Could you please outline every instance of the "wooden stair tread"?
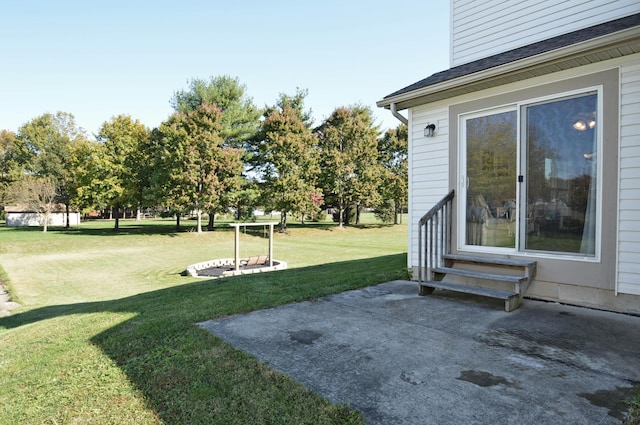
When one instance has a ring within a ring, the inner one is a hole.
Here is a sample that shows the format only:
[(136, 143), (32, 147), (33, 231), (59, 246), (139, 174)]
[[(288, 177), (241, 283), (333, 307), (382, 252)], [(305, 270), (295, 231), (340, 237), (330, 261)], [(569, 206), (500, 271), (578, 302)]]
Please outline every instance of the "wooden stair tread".
[(527, 281), (527, 276), (519, 275), (511, 275), (491, 273), (481, 272), (470, 270), (446, 267), (439, 267), (431, 269), (433, 273), (450, 274), (473, 278), (475, 278), (516, 283)]
[(487, 288), (478, 287), (474, 286), (470, 286), (448, 282), (438, 281), (429, 281), (425, 282), (420, 282), (420, 286), (426, 286), (432, 288), (447, 290), (484, 296), (506, 300), (520, 296), (517, 292), (512, 292)]
[(533, 260), (526, 260), (503, 258), (498, 258), (479, 256), (475, 256), (459, 254), (447, 254), (442, 256), (444, 259), (459, 262), (478, 264), (499, 265), (517, 267), (531, 267), (535, 266), (537, 262)]

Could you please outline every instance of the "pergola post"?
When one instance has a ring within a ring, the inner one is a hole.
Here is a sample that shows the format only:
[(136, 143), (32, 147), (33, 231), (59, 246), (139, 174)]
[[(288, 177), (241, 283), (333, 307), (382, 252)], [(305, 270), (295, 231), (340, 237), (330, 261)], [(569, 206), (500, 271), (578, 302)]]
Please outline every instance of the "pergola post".
[(235, 238), (234, 261), (234, 267), (236, 271), (240, 270), (240, 227), (262, 226), (267, 225), (269, 226), (269, 244), (268, 249), (269, 267), (273, 267), (273, 240), (274, 226), (280, 223), (274, 222), (267, 222), (265, 223), (230, 223), (229, 225), (235, 228)]
[(240, 249), (239, 251), (240, 235), (239, 227), (237, 224), (235, 227), (235, 251), (234, 262), (235, 270), (238, 271), (240, 267), (240, 260), (239, 255)]
[(273, 233), (274, 225), (273, 223), (269, 223), (269, 249), (268, 251), (269, 267), (273, 267)]

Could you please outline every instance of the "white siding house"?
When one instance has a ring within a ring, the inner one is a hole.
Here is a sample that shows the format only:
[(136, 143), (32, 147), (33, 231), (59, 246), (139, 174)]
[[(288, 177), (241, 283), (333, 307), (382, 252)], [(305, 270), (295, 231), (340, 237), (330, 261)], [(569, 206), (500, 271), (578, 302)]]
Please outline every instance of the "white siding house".
[[(516, 308), (522, 296), (640, 314), (640, 110), (640, 2), (627, 0), (551, 1), (451, 0), (451, 67), (382, 98), (377, 105), (389, 109), (409, 126), (409, 217), (410, 223), (408, 265), (419, 284), (444, 289), (436, 280), (499, 290), (481, 273), (487, 266), (525, 267), (525, 278), (516, 284), (520, 298), (506, 310)], [(440, 220), (452, 228), (443, 227), (428, 238), (445, 238), (441, 250), (437, 242), (423, 241), (429, 233), (419, 225), (420, 219), (452, 190), (453, 200)], [(424, 260), (434, 253), (437, 258), (433, 264)], [(431, 135), (425, 130), (431, 123), (436, 127)], [(458, 270), (459, 265), (479, 275)]]
[(619, 292), (640, 295), (640, 240), (640, 61), (626, 63), (620, 70), (621, 81), (620, 114), (620, 173), (619, 196), (618, 259), (618, 270), (617, 279)]
[(529, 0), (522, 2), (503, 0), (477, 1), (471, 0), (452, 0), (451, 5), (452, 18), (451, 37), (451, 67), (514, 49), (550, 38), (633, 14), (638, 12), (639, 6), (637, 0), (620, 0), (616, 1), (604, 0)]

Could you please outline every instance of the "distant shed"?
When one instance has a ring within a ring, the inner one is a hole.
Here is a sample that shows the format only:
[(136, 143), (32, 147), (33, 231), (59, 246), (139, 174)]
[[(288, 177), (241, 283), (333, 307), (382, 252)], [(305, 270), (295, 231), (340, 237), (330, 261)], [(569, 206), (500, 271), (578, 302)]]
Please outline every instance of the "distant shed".
[[(37, 212), (21, 206), (5, 206), (5, 211), (6, 225), (10, 227), (16, 227), (27, 226), (39, 227), (44, 225), (45, 214)], [(53, 212), (49, 215), (48, 226), (66, 226), (66, 214), (64, 205), (60, 205), (55, 207)], [(80, 212), (69, 212), (69, 221), (72, 226), (80, 224)]]

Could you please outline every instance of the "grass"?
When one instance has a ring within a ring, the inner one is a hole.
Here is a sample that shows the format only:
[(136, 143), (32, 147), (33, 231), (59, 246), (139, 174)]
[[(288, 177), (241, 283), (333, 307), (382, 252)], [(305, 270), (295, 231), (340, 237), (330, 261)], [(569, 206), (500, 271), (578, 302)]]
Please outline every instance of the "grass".
[(629, 414), (627, 418), (624, 423), (626, 425), (640, 425), (640, 387), (637, 387), (637, 393), (635, 399), (629, 403)]
[[(119, 232), (112, 231), (113, 222), (92, 222), (68, 231), (59, 228), (45, 233), (35, 230), (0, 227), (0, 277), (7, 281), (12, 295), (24, 305), (0, 323), (0, 423), (43, 424), (245, 424), (362, 424), (361, 416), (346, 406), (335, 406), (282, 373), (274, 371), (194, 324), (203, 320), (304, 300), (404, 277), (406, 273), (406, 226), (381, 226), (369, 217), (368, 225), (340, 229), (330, 223), (289, 226), (289, 234), (275, 234), (274, 258), (289, 262), (289, 270), (214, 280), (203, 280), (179, 275), (187, 265), (208, 259), (233, 257), (233, 230), (220, 224), (216, 231), (200, 234), (189, 232), (175, 233), (172, 220), (123, 221)], [(241, 234), (241, 257), (267, 252), (267, 241), (259, 229)]]

